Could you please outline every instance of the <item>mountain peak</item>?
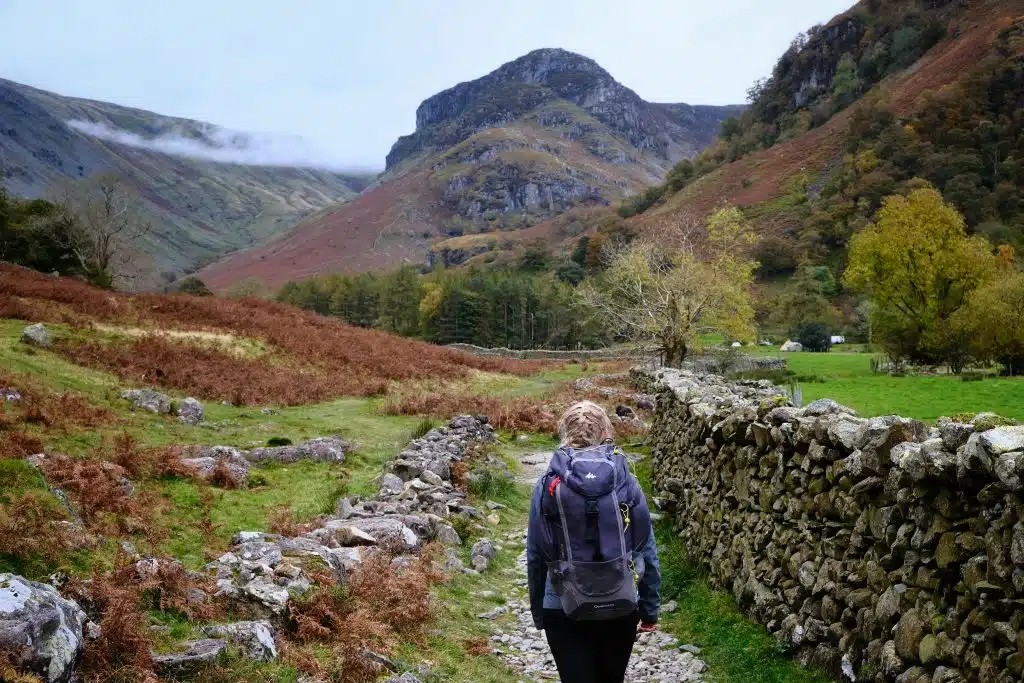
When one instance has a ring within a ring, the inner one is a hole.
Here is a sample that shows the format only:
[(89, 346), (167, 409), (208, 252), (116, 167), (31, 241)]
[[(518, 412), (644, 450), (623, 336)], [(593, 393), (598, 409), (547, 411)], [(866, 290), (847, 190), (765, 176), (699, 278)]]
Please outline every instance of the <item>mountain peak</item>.
[(542, 48), (530, 52), (499, 67), (485, 76), (455, 85), (425, 100), (418, 108), (416, 114), (416, 130), (420, 132), (425, 127), (458, 117), (497, 89), (512, 84), (531, 86), (548, 86), (563, 96), (560, 91), (573, 84), (563, 77), (570, 74), (586, 76), (577, 86), (596, 85), (600, 83), (618, 85), (610, 75), (591, 58), (559, 48)]

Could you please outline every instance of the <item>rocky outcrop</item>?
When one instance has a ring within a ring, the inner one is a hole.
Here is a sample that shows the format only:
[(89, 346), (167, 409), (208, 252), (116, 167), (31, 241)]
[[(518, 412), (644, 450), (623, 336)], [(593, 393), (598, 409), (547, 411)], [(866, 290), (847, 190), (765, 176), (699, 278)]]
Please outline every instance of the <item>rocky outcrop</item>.
[(171, 400), (167, 395), (148, 389), (132, 389), (121, 393), (121, 398), (130, 401), (133, 409), (142, 409), (157, 414), (162, 414), (169, 413), (171, 409)]
[[(539, 49), (506, 64), (484, 77), (457, 85), (425, 100), (416, 111), (416, 133), (399, 139), (386, 158), (388, 170), (410, 157), (428, 151), (449, 148), (477, 131), (506, 124), (559, 99), (578, 107), (638, 150), (651, 153), (670, 162), (697, 152), (715, 137), (721, 120), (743, 110), (739, 107), (693, 107), (683, 104), (662, 105), (649, 103), (618, 82), (592, 59), (560, 49)], [(553, 121), (557, 125), (566, 125), (564, 121)]]
[(2, 573), (0, 577), (0, 650), (13, 653), (18, 658), (17, 665), (34, 673), (49, 683), (68, 683), (75, 680), (74, 669), (84, 648), (83, 627), (87, 617), (76, 602), (63, 599), (52, 586), (31, 581), (12, 574)]
[(864, 419), (827, 398), (798, 409), (767, 382), (727, 383), (723, 378), (662, 369), (645, 375), (648, 386), (658, 388), (658, 411), (651, 429), (654, 484), (693, 556), (702, 560), (717, 583), (732, 591), (744, 612), (764, 625), (804, 664), (824, 669), (837, 679), (888, 681), (1019, 681), (1024, 670), (1024, 505), (1020, 484), (1024, 471), (1024, 427), (1001, 427), (984, 431), (943, 418), (933, 427), (897, 415)]
[(337, 437), (319, 437), (298, 445), (256, 448), (248, 451), (230, 446), (190, 446), (185, 448), (183, 462), (194, 469), (199, 477), (205, 480), (212, 478), (217, 472), (226, 470), (238, 485), (245, 485), (251, 465), (270, 461), (288, 463), (304, 460), (335, 463), (344, 463), (346, 458), (345, 453), (351, 445)]
[[(451, 464), (462, 459), (471, 445), (493, 440), (493, 430), (484, 420), (462, 415), (410, 442), (381, 478), (379, 493), (374, 499), (341, 498), (333, 515), (319, 520), (316, 528), (294, 537), (254, 531), (244, 531), (234, 535), (231, 550), (206, 567), (216, 578), (218, 594), (268, 619), (283, 615), (292, 595), (304, 593), (312, 587), (312, 576), (326, 568), (338, 582), (344, 583), (374, 546), (386, 546), (406, 554), (416, 554), (426, 542), (436, 540), (448, 546), (462, 543), (448, 519), (457, 515), (476, 522), (486, 519), (484, 514), (467, 503), (465, 494), (454, 486), (451, 480)], [(462, 562), (451, 549), (445, 559), (447, 570), (463, 570)], [(323, 448), (326, 440), (313, 440)]]

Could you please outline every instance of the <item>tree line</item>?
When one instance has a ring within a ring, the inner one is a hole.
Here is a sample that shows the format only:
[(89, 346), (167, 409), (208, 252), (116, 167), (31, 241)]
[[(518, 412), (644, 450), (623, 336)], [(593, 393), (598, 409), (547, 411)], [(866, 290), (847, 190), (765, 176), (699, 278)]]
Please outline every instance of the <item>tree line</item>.
[(421, 275), (414, 266), (405, 266), (386, 273), (364, 273), (356, 275), (326, 275), (284, 285), (277, 295), (279, 301), (342, 319), (353, 325), (379, 329), (440, 344), (467, 343), (488, 347), (529, 348), (593, 348), (609, 343), (610, 337), (599, 322), (575, 299), (573, 286), (550, 272), (524, 272), (516, 268), (443, 270)]

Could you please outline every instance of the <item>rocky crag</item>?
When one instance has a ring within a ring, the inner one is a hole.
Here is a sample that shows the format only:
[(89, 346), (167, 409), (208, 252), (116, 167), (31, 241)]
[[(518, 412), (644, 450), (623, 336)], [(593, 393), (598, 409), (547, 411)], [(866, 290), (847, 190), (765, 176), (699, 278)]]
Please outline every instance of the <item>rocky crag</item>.
[(560, 49), (539, 49), (506, 64), (482, 78), (457, 85), (425, 100), (416, 111), (416, 131), (397, 140), (386, 158), (388, 171), (412, 166), (429, 157), (433, 181), (440, 186), (444, 202), (457, 216), (471, 221), (512, 214), (551, 217), (579, 203), (600, 203), (634, 189), (636, 183), (659, 179), (677, 160), (694, 155), (713, 141), (722, 120), (743, 108), (649, 103), (615, 80), (607, 71), (587, 57)]
[[(589, 58), (559, 49), (542, 49), (529, 53), (476, 80), (457, 85), (425, 100), (417, 110), (415, 132), (398, 139), (387, 156), (387, 169), (377, 184), (352, 202), (303, 222), (292, 233), (260, 248), (239, 253), (206, 269), (199, 275), (217, 289), (252, 275), (275, 284), (324, 272), (369, 270), (425, 260), (439, 239), (502, 231), (516, 231), (543, 223), (574, 208), (607, 205), (661, 180), (677, 160), (695, 155), (711, 143), (724, 119), (742, 112), (743, 106), (700, 106), (648, 103)], [(480, 248), (434, 255), (434, 262), (460, 263)]]
[(1021, 481), (1024, 471), (1024, 427), (993, 427), (993, 417), (982, 414), (966, 425), (942, 418), (935, 427), (897, 416), (863, 419), (834, 401), (820, 400), (798, 409), (767, 382), (730, 383), (716, 376), (699, 376), (683, 371), (635, 372), (639, 385), (657, 393), (658, 411), (651, 429), (654, 483), (665, 494), (661, 502), (690, 549), (750, 617), (763, 624), (804, 664), (821, 668), (838, 680), (931, 683), (1019, 681), (1024, 673), (1024, 509)]

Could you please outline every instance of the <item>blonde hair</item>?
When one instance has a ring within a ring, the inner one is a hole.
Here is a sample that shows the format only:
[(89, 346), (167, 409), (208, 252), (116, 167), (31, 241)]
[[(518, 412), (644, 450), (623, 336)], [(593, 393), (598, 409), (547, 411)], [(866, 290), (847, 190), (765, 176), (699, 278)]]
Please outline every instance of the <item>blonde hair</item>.
[(603, 408), (592, 401), (582, 401), (572, 405), (564, 412), (559, 421), (558, 430), (563, 446), (582, 448), (598, 445), (612, 439), (614, 435), (611, 421)]

